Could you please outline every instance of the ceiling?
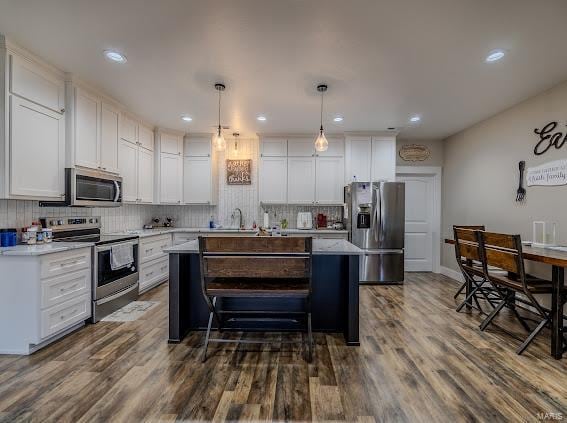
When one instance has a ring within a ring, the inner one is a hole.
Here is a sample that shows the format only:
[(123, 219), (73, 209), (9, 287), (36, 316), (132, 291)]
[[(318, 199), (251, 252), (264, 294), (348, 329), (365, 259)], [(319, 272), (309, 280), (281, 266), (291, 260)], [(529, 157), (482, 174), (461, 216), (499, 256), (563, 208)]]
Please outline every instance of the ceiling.
[[(567, 79), (567, 57), (565, 53), (567, 2), (563, 0), (309, 0), (198, 0), (0, 0), (0, 32), (62, 69), (91, 82), (152, 123), (189, 132), (211, 132), (217, 120), (217, 95), (212, 85), (219, 80), (227, 85), (223, 98), (223, 123), (244, 134), (259, 132), (313, 132), (318, 130), (320, 99), (314, 87), (321, 81), (330, 85), (325, 100), (324, 122), (327, 132), (382, 130), (392, 126), (401, 129), (402, 139), (437, 139), (446, 137)], [(108, 62), (101, 53), (109, 47), (125, 52), (128, 62), (122, 65)], [(486, 54), (497, 47), (508, 50), (504, 60), (490, 64), (483, 62)], [(417, 113), (423, 118), (419, 124), (408, 124), (409, 117)], [(331, 121), (336, 113), (345, 117), (341, 125)], [(186, 113), (194, 119), (190, 124), (181, 121), (180, 116)], [(266, 123), (255, 120), (260, 113), (267, 117)]]

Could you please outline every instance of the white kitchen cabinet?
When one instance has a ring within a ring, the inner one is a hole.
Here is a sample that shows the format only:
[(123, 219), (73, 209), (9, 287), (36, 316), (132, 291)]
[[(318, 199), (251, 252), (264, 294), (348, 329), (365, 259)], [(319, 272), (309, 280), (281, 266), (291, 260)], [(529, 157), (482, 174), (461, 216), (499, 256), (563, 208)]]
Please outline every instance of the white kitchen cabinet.
[(371, 179), (371, 163), (372, 153), (371, 136), (365, 137), (348, 137), (346, 143), (346, 155), (345, 159), (346, 177), (346, 183), (354, 182), (354, 180), (361, 182), (369, 182)]
[(139, 124), (138, 129), (138, 141), (143, 148), (150, 151), (154, 151), (154, 134), (153, 129), (142, 124)]
[(287, 156), (287, 138), (270, 138), (262, 138), (260, 148), (260, 153), (261, 157), (283, 157)]
[(314, 201), (318, 204), (342, 204), (344, 201), (343, 197), (344, 179), (344, 159), (341, 157), (316, 157), (316, 177), (315, 190), (316, 196)]
[(172, 234), (160, 234), (154, 236), (142, 237), (139, 242), (139, 255), (140, 293), (144, 292), (167, 280), (169, 276), (169, 262), (168, 255), (162, 250), (172, 245)]
[(314, 157), (316, 152), (315, 153), (314, 139), (304, 138), (300, 138), (296, 139), (290, 138), (288, 141), (288, 157)]
[(186, 137), (184, 140), (184, 156), (189, 157), (211, 157), (212, 153), (211, 139), (211, 135), (207, 135), (200, 137)]
[(212, 189), (211, 162), (211, 157), (184, 157), (183, 187), (184, 193), (183, 198), (183, 202), (187, 204), (210, 204), (212, 201)]
[(396, 139), (392, 136), (388, 136), (384, 137), (372, 137), (372, 156), (371, 175), (372, 181), (379, 181), (383, 180), (388, 181), (395, 181), (396, 169)]
[(119, 140), (119, 153), (118, 153), (120, 173), (123, 179), (123, 201), (127, 202), (146, 203), (153, 203), (154, 165), (153, 152), (147, 150), (139, 145), (133, 144), (123, 139)]
[(285, 204), (287, 201), (287, 189), (288, 161), (287, 157), (263, 157), (260, 159), (259, 184), (259, 198), (261, 203)]
[(30, 60), (13, 54), (9, 54), (9, 81), (10, 93), (18, 96), (56, 112), (60, 113), (64, 113), (65, 105), (65, 91), (64, 80), (60, 77), (39, 66)]
[(153, 203), (154, 199), (154, 153), (140, 146), (138, 152), (138, 194), (139, 202), (148, 204)]
[(288, 203), (295, 204), (313, 204), (315, 201), (315, 157), (288, 157), (287, 187), (288, 189)]
[(182, 200), (182, 157), (176, 154), (160, 153), (160, 203), (165, 204), (180, 204)]
[(325, 157), (344, 157), (345, 153), (345, 142), (343, 138), (333, 137), (335, 136), (331, 136), (327, 138), (329, 144), (328, 149), (322, 152), (315, 152), (316, 156)]
[(135, 144), (133, 144), (123, 139), (120, 139), (118, 153), (119, 171), (123, 179), (122, 183), (123, 199), (124, 202), (137, 202), (139, 197), (138, 194), (138, 153), (139, 147)]
[(123, 112), (120, 117), (120, 138), (135, 144), (138, 142), (138, 122)]
[(10, 96), (10, 145), (9, 143), (11, 160), (10, 173), (10, 194), (14, 196), (21, 196), (60, 200), (64, 192), (64, 122), (63, 115), (21, 98)]
[(75, 137), (74, 141), (75, 149), (75, 165), (98, 169), (100, 168), (99, 145), (99, 133), (100, 111), (101, 102), (99, 98), (85, 90), (75, 87), (74, 114), (74, 131)]
[(160, 135), (161, 152), (171, 154), (177, 155), (181, 155), (182, 151), (183, 151), (182, 138), (180, 135), (171, 134), (163, 132)]
[(118, 173), (118, 150), (119, 128), (119, 110), (113, 106), (103, 101), (101, 104), (101, 130), (100, 153), (100, 165), (101, 169), (109, 172)]

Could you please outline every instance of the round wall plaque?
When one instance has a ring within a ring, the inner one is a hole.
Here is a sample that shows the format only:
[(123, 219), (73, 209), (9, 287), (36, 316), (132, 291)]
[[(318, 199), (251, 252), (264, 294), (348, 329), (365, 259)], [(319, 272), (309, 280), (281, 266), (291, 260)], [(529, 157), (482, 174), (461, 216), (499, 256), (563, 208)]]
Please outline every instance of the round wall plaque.
[(430, 150), (424, 145), (412, 144), (404, 145), (400, 148), (399, 152), (399, 156), (405, 161), (424, 161), (430, 157)]

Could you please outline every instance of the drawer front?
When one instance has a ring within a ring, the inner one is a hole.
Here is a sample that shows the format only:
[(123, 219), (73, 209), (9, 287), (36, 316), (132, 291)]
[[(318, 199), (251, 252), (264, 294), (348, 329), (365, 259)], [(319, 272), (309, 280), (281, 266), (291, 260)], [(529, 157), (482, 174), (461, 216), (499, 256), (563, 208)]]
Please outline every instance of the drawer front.
[(85, 269), (78, 272), (63, 275), (53, 278), (41, 281), (41, 307), (42, 309), (50, 307), (76, 297), (90, 293), (91, 287), (91, 274), (90, 269)]
[(170, 246), (171, 246), (171, 235), (161, 235), (154, 237), (148, 238), (144, 238), (140, 240), (140, 263), (144, 263), (167, 255), (162, 250)]
[(84, 269), (90, 268), (91, 264), (91, 248), (81, 249), (46, 255), (42, 256), (41, 261), (41, 278), (44, 279), (69, 273)]
[(41, 337), (45, 338), (50, 336), (75, 324), (88, 319), (91, 315), (91, 301), (89, 295), (85, 295), (72, 299), (42, 311), (41, 314)]
[(194, 240), (198, 239), (199, 234), (197, 233), (174, 233), (173, 240), (173, 245), (178, 245)]
[(145, 263), (140, 265), (139, 274), (140, 291), (158, 282), (163, 281), (167, 279), (169, 275), (169, 257), (164, 257), (164, 258)]

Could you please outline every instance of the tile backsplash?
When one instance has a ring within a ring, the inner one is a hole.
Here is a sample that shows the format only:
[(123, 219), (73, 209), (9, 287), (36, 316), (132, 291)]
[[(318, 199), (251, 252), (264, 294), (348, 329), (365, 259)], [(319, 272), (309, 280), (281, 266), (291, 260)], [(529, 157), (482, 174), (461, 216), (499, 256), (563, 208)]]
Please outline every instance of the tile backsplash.
[[(339, 220), (342, 216), (342, 208), (337, 206), (320, 206), (272, 205), (262, 208), (259, 203), (258, 192), (258, 169), (259, 143), (257, 139), (239, 139), (237, 148), (233, 139), (227, 139), (227, 150), (219, 154), (219, 200), (217, 206), (124, 205), (116, 208), (107, 208), (39, 207), (38, 201), (11, 200), (0, 200), (0, 228), (13, 227), (19, 229), (42, 217), (61, 216), (100, 216), (103, 232), (108, 233), (140, 228), (154, 217), (172, 217), (176, 227), (207, 227), (211, 216), (225, 227), (238, 226), (238, 217), (233, 221), (232, 217), (235, 207), (242, 210), (245, 226), (250, 228), (255, 220), (258, 225), (263, 225), (263, 211), (269, 212), (271, 226), (286, 218), (290, 228), (296, 227), (296, 217), (298, 212), (307, 211), (326, 214), (329, 221)], [(226, 168), (224, 164), (226, 159), (252, 159), (252, 183), (248, 185), (226, 185)]]

